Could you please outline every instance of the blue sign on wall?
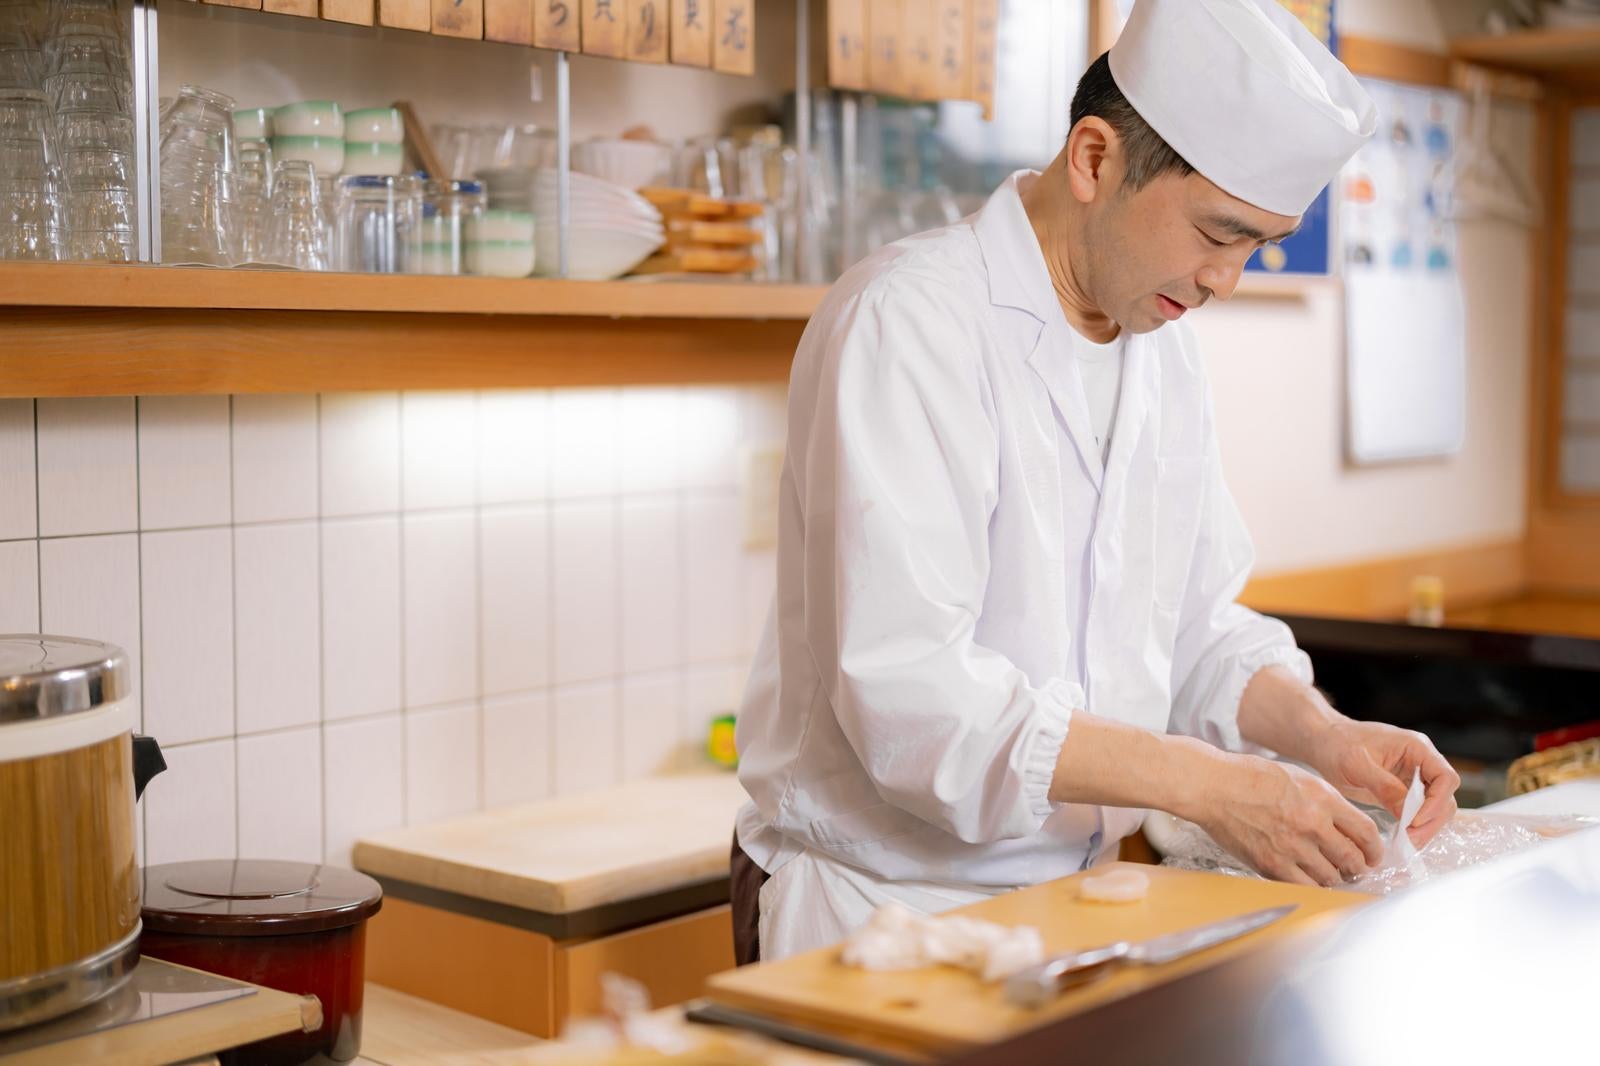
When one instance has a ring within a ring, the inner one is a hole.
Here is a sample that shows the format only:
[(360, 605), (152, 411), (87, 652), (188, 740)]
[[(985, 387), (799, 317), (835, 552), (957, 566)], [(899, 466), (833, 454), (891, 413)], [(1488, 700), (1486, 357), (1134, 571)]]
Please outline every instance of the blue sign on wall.
[[(1266, 274), (1326, 275), (1331, 272), (1332, 250), (1331, 189), (1325, 188), (1305, 213), (1300, 231), (1279, 245), (1260, 249), (1247, 261), (1246, 270)], [(1322, 41), (1336, 57), (1339, 53), (1339, 44), (1335, 21), (1335, 0), (1280, 0), (1284, 6), (1297, 15), (1310, 31)]]

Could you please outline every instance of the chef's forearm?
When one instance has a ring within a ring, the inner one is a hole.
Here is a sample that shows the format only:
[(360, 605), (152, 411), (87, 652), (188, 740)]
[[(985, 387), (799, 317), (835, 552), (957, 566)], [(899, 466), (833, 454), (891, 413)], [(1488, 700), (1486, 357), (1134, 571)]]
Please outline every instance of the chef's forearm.
[(1049, 795), (1056, 802), (1158, 809), (1194, 820), (1209, 796), (1217, 796), (1238, 758), (1195, 738), (1161, 734), (1078, 710), (1073, 714), (1067, 737), (1058, 757)]
[(1320, 739), (1327, 730), (1343, 718), (1314, 687), (1302, 681), (1290, 671), (1280, 666), (1269, 666), (1257, 672), (1251, 679), (1241, 699), (1238, 712), (1238, 724), (1241, 736), (1246, 740), (1270, 749), (1287, 758), (1314, 765)]

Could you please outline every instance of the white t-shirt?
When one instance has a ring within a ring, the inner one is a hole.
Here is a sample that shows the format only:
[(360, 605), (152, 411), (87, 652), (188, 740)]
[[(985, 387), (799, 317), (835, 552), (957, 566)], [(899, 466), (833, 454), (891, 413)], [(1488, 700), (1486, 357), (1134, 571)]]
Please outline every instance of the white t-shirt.
[(1123, 374), (1125, 334), (1121, 329), (1114, 339), (1104, 344), (1096, 344), (1073, 330), (1074, 360), (1083, 386), (1091, 424), (1103, 466), (1108, 458)]

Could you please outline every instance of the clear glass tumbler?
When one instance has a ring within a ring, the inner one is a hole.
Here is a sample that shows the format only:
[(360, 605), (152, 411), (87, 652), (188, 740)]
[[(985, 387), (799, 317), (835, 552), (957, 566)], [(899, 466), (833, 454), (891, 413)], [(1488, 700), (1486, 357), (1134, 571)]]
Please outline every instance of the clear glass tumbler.
[(192, 85), (183, 85), (163, 123), (160, 156), (162, 223), (162, 258), (164, 262), (225, 266), (233, 266), (235, 185), (237, 165), (231, 123), (232, 99)]
[(26, 89), (0, 89), (0, 259), (59, 260), (63, 249), (62, 190), (60, 162), (54, 138), (54, 122), (44, 93)]
[(264, 262), (294, 269), (320, 271), (330, 269), (327, 236), (323, 221), (320, 186), (312, 164), (297, 160), (284, 160), (277, 163), (272, 179), (272, 196), (262, 258)]
[(408, 247), (422, 210), (422, 186), (416, 178), (408, 176), (347, 176), (339, 180), (335, 259), (339, 269), (352, 272), (397, 273), (406, 271)]
[(437, 275), (458, 275), (464, 273), (465, 235), (467, 220), (482, 213), (487, 208), (487, 198), (483, 185), (475, 181), (428, 181), (425, 186), (421, 218), (415, 230), (409, 255), (408, 269), (411, 273)]

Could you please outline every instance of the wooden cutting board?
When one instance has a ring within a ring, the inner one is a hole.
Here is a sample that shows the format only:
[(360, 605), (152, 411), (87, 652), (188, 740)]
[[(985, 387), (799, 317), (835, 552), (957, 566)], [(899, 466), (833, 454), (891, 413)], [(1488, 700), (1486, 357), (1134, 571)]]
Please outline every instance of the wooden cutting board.
[(1299, 909), (1270, 927), (1162, 967), (1124, 966), (1096, 983), (1063, 993), (1052, 1005), (1035, 1011), (1008, 1006), (999, 983), (988, 985), (964, 971), (943, 967), (891, 973), (869, 973), (840, 964), (837, 947), (715, 975), (708, 984), (709, 1000), (898, 1052), (942, 1056), (997, 1042), (1021, 1032), (1144, 990), (1257, 948), (1336, 911), (1370, 902), (1363, 894), (1156, 867), (1116, 863), (1148, 873), (1151, 882), (1148, 897), (1140, 903), (1117, 905), (1082, 902), (1077, 897), (1078, 875), (987, 900), (951, 912), (1009, 925), (1032, 925), (1040, 929), (1048, 955), (1122, 940), (1141, 940), (1261, 909), (1294, 902)]
[(549, 914), (564, 914), (727, 876), (734, 821), (747, 798), (734, 773), (718, 771), (644, 779), (615, 787), (389, 831), (357, 842), (352, 863), (362, 872)]

